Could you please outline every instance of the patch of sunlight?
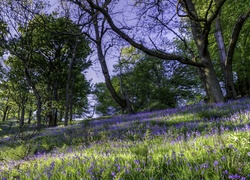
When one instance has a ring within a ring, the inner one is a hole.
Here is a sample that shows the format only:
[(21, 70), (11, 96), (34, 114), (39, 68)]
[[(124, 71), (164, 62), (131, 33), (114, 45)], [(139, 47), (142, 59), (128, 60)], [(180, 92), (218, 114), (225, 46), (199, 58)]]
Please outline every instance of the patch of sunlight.
[(189, 114), (182, 114), (178, 115), (176, 114), (172, 116), (170, 116), (168, 122), (171, 123), (179, 123), (184, 122), (197, 121), (197, 116), (195, 114), (191, 113)]

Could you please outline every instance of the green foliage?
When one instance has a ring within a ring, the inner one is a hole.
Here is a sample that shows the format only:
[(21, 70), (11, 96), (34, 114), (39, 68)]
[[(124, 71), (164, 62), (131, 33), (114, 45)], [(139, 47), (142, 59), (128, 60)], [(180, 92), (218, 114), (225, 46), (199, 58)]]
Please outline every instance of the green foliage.
[[(113, 115), (119, 113), (121, 113), (121, 109), (116, 102), (115, 102), (107, 88), (105, 83), (97, 83), (94, 88), (94, 92), (93, 92), (95, 95), (97, 100), (96, 107), (96, 112), (97, 114), (101, 114), (103, 116), (108, 116)], [(119, 88), (118, 81), (118, 79), (117, 78), (113, 78), (112, 81), (112, 83), (115, 89)]]
[[(181, 65), (182, 64), (162, 60), (151, 57), (139, 52), (132, 48), (124, 48), (122, 51), (122, 58), (119, 63), (114, 66), (116, 75), (112, 79), (112, 83), (118, 93), (119, 91), (121, 95), (128, 98), (136, 111), (153, 110), (158, 110), (170, 107), (175, 107), (183, 101), (191, 101), (196, 98), (200, 92), (199, 82), (195, 74), (195, 69)], [(115, 104), (104, 83), (96, 85), (97, 106), (97, 111), (98, 111), (105, 115), (106, 114), (114, 109), (115, 112), (119, 112), (119, 108), (117, 104)]]
[(209, 109), (207, 110), (203, 110), (197, 113), (199, 117), (204, 118), (210, 119), (211, 118), (222, 118), (224, 116), (229, 116), (227, 115), (231, 112), (227, 110), (223, 110), (219, 111), (216, 109)]
[[(58, 17), (55, 15), (43, 15), (45, 14), (36, 16), (26, 24), (20, 24), (18, 30), (20, 36), (14, 36), (9, 42), (10, 55), (8, 59), (5, 63), (6, 67), (9, 69), (6, 74), (6, 78), (9, 82), (4, 84), (9, 92), (5, 94), (17, 105), (25, 110), (29, 108), (32, 110), (35, 103), (40, 99), (42, 103), (43, 109), (42, 115), (47, 118), (49, 125), (56, 125), (58, 120), (56, 113), (59, 112), (63, 114), (65, 109), (66, 93), (66, 87), (71, 60), (73, 61), (71, 77), (75, 77), (69, 81), (72, 93), (71, 92), (72, 113), (81, 114), (88, 108), (88, 101), (87, 96), (90, 92), (90, 84), (82, 73), (90, 67), (91, 63), (86, 58), (90, 51), (89, 43), (83, 35), (79, 35), (81, 31), (79, 27), (70, 19), (63, 17)], [(74, 36), (75, 33), (79, 36)]]

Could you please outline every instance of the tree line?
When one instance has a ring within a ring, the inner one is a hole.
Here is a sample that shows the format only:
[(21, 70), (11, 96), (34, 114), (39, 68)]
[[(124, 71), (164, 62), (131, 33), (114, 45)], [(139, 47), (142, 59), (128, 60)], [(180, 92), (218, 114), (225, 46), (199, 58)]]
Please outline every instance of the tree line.
[[(250, 95), (249, 50), (249, 30), (250, 2), (240, 0), (236, 2), (232, 0), (204, 0), (200, 1), (192, 0), (152, 0), (148, 1), (140, 0), (131, 1), (111, 0), (82, 1), (78, 0), (60, 0), (56, 9), (50, 6), (50, 2), (36, 0), (8, 1), (1, 1), (0, 29), (1, 33), (1, 54), (5, 55), (1, 63), (1, 112), (3, 122), (9, 114), (17, 114), (21, 127), (26, 116), (30, 124), (35, 111), (37, 128), (46, 122), (50, 126), (56, 126), (58, 122), (64, 119), (64, 124), (68, 125), (74, 114), (81, 114), (89, 110), (88, 95), (93, 93), (96, 98), (96, 112), (105, 115), (112, 115), (116, 113), (134, 113), (139, 111), (161, 109), (176, 106), (183, 103), (192, 103), (200, 101), (205, 97), (207, 103), (218, 103), (241, 96), (246, 96)], [(85, 72), (95, 60), (99, 62), (105, 81), (94, 86), (85, 78)], [(107, 61), (116, 61), (113, 73), (109, 69)]]

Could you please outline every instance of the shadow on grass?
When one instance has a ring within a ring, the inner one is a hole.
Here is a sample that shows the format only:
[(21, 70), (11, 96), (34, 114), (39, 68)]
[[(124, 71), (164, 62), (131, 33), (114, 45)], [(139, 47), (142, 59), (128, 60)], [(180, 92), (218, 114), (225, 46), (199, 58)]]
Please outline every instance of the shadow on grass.
[[(151, 137), (165, 135), (172, 141), (187, 140), (200, 136), (217, 134), (221, 134), (225, 131), (229, 132), (250, 130), (250, 124), (249, 120), (250, 114), (249, 109), (244, 109), (239, 112), (236, 108), (236, 112), (232, 112), (228, 109), (210, 105), (206, 107), (197, 106), (196, 109), (190, 107), (177, 110), (175, 109), (153, 112), (140, 113), (130, 116), (119, 116), (108, 119), (102, 119), (86, 120), (67, 127), (59, 127), (43, 128), (40, 133), (28, 140), (34, 147), (33, 153), (36, 154), (43, 152), (47, 153), (56, 148), (62, 148), (71, 146), (86, 145), (98, 142), (105, 142), (109, 140), (122, 141), (139, 141), (144, 139), (146, 131), (150, 130)], [(19, 130), (18, 123), (13, 124), (11, 128), (9, 122), (0, 123), (1, 130), (0, 135), (1, 138), (5, 136), (13, 137)], [(0, 145), (15, 148), (21, 145), (15, 141), (4, 142), (0, 140)], [(25, 126), (24, 132), (31, 133), (34, 128), (34, 125)]]

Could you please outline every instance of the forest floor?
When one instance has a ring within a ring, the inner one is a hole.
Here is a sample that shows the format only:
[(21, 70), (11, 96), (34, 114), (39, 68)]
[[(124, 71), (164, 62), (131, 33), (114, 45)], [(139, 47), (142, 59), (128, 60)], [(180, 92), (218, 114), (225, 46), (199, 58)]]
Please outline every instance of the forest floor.
[(132, 115), (122, 115), (109, 118), (77, 121), (67, 127), (61, 126), (48, 128), (44, 128), (40, 131), (35, 131), (35, 125), (25, 125), (21, 130), (15, 121), (0, 122), (0, 179), (86, 179), (185, 179), (250, 179), (250, 98), (245, 98), (218, 104), (199, 104), (182, 107), (151, 112), (145, 112)]

